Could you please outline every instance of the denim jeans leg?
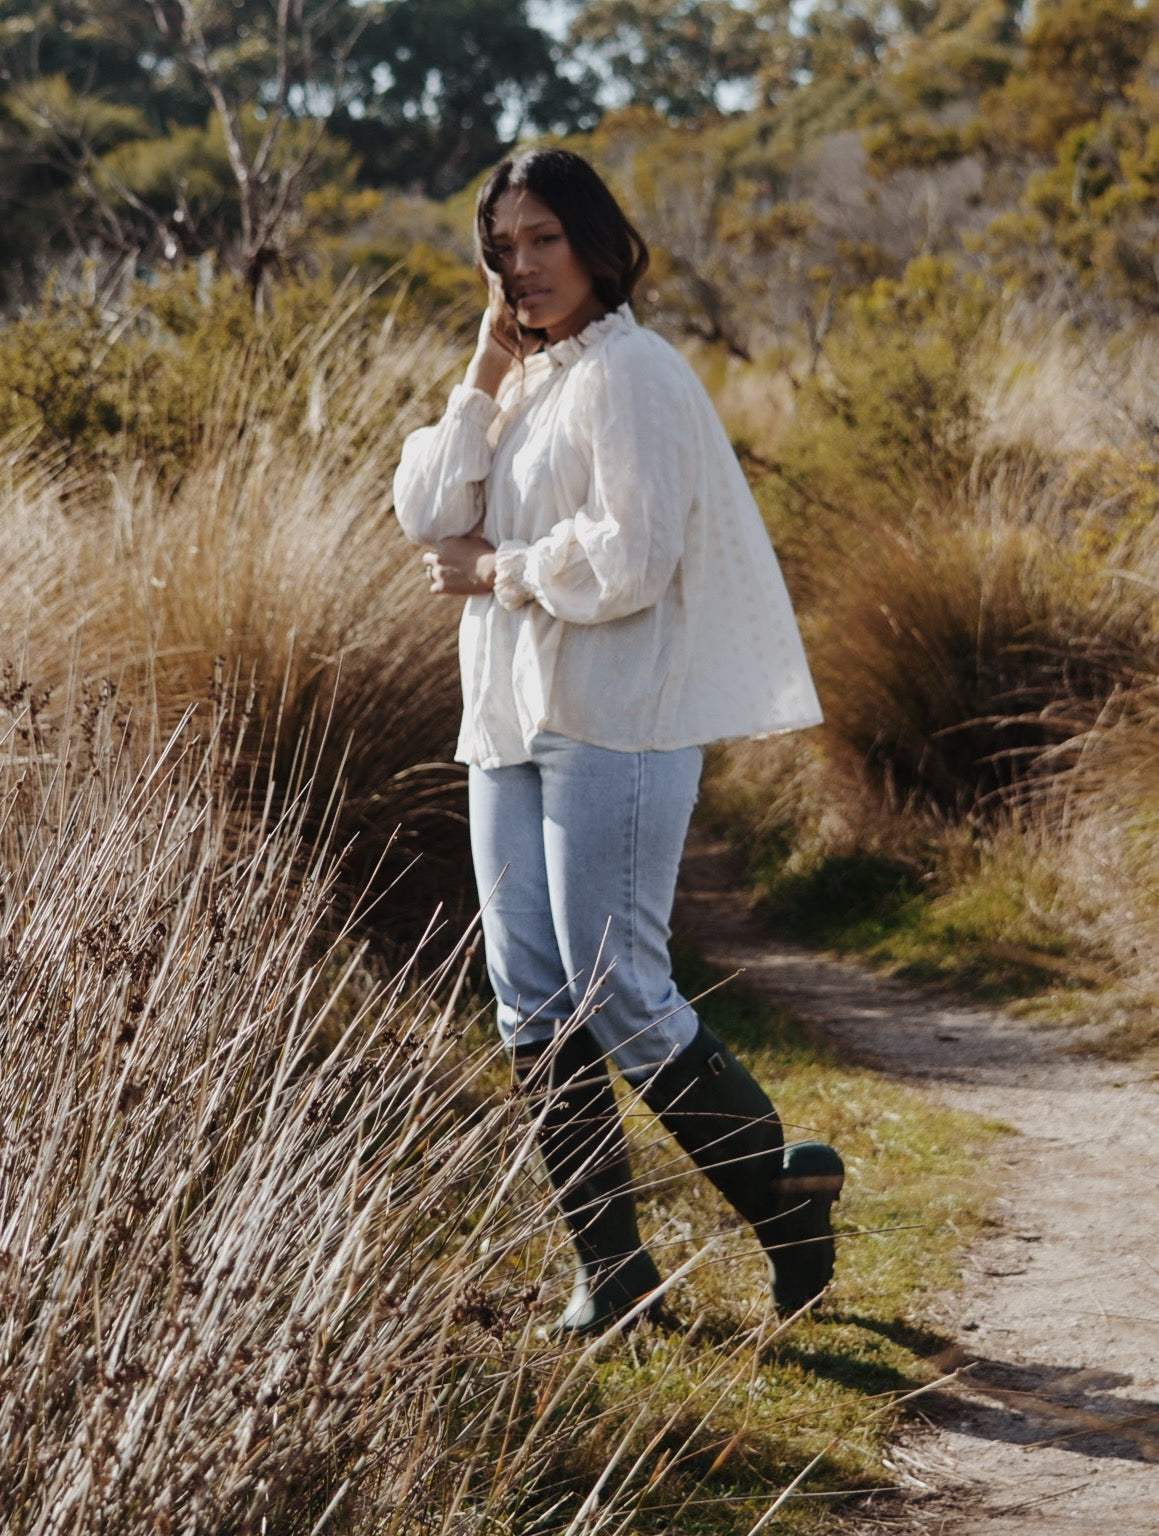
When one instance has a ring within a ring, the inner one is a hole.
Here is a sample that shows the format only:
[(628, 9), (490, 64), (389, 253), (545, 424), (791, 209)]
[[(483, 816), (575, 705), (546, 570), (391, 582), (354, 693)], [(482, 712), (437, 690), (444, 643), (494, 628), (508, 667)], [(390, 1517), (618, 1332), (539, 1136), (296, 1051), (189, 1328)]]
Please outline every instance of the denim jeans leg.
[(607, 974), (587, 1024), (601, 1048), (633, 1081), (644, 1081), (691, 1042), (699, 1028), (696, 1014), (674, 985), (668, 951), (669, 925), (683, 843), (696, 799), (703, 754), (699, 747), (667, 751), (623, 752), (580, 743), (552, 733), (541, 733), (532, 744), (533, 759), (541, 774), (543, 847), (551, 910), (562, 968), (577, 1004), (595, 979)]
[(556, 940), (544, 858), (542, 801), (539, 770), (532, 762), (487, 770), (472, 766), (469, 771), (469, 822), (488, 972), (497, 1001), (498, 1028), (506, 1046), (536, 1046), (552, 1040), (557, 1024), (572, 1013), (571, 994)]

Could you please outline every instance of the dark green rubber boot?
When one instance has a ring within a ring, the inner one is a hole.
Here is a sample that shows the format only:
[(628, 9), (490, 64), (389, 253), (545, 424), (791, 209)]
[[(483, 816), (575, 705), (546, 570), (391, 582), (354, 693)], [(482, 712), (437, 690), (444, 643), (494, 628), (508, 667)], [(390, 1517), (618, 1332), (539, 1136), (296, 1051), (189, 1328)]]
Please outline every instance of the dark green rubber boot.
[(694, 1040), (643, 1087), (642, 1098), (734, 1209), (752, 1225), (769, 1261), (774, 1301), (780, 1315), (790, 1315), (820, 1295), (833, 1275), (835, 1255), (829, 1212), (842, 1187), (845, 1169), (837, 1151), (821, 1142), (804, 1142), (785, 1149), (781, 1123), (768, 1097), (744, 1067), (702, 1023)]
[(514, 1065), (517, 1078), (540, 1120), (537, 1143), (579, 1258), (572, 1297), (552, 1331), (558, 1334), (598, 1332), (623, 1315), (660, 1284), (660, 1274), (640, 1240), (627, 1146), (607, 1067), (587, 1029), (580, 1027), (544, 1050), (515, 1052)]

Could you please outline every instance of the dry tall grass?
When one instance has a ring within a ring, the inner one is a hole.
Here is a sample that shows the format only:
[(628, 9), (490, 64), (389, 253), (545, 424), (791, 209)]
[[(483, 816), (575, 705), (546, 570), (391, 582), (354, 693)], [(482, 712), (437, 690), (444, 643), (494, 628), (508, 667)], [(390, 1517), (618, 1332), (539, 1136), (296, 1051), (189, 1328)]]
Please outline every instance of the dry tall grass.
[[(712, 1403), (733, 1389), (736, 1367), (726, 1354), (693, 1392), (678, 1388), (679, 1413), (657, 1415), (650, 1391), (617, 1405), (626, 1422), (621, 1454), (594, 1468), (582, 1450), (592, 1362), (607, 1343), (563, 1353), (538, 1341), (539, 1291), (544, 1206), (526, 1186), (532, 1134), (496, 1087), (495, 1050), (464, 1047), (449, 967), (420, 985), (412, 967), (374, 983), (346, 932), (322, 939), (337, 870), (326, 839), (307, 832), (305, 787), (279, 815), (262, 799), (238, 806), (228, 707), (207, 734), (182, 730), (141, 753), (109, 693), (79, 693), (59, 732), (33, 727), (18, 698), (2, 745), (0, 851), (6, 873), (0, 978), (2, 1177), (0, 1365), (0, 1504), (10, 1536), (350, 1530), (396, 1533), (519, 1530), (521, 1509), (547, 1530), (606, 1531), (662, 1479), (646, 1455), (653, 1434), (697, 1437)], [(678, 1352), (657, 1375), (680, 1374)]]
[[(246, 746), (285, 784), (304, 740), (312, 739), (323, 796), (342, 781), (342, 839), (357, 838), (347, 873), (357, 886), (387, 857), (382, 889), (423, 849), (422, 872), (393, 914), (396, 931), (408, 941), (421, 932), (436, 891), (450, 903), (465, 885), (458, 771), (449, 767), (459, 711), (453, 605), (430, 600), (415, 552), (400, 535), (390, 509), (390, 480), (404, 433), (437, 409), (437, 391), (456, 353), (431, 330), (399, 333), (389, 320), (372, 324), (365, 298), (339, 302), (273, 358), (259, 349), (237, 349), (191, 459), (179, 475), (134, 460), (92, 469), (9, 443), (0, 488), (4, 554), (0, 569), (3, 650), (39, 688), (59, 689), (74, 666), (112, 678), (124, 694), (155, 700), (168, 725), (208, 695), (215, 674), (252, 692)], [(267, 375), (280, 366), (294, 382), (279, 405)]]
[(453, 1035), (423, 997), (404, 1007), (400, 981), (350, 1000), (359, 965), (339, 947), (319, 950), (318, 930), (335, 878), (326, 846), (303, 838), (302, 798), (282, 817), (235, 815), (224, 716), (207, 744), (172, 736), (155, 755), (135, 753), (107, 698), (35, 750), (13, 730), (4, 743), (2, 853), (6, 876), (0, 1006), (5, 1068), (2, 1079), (4, 1304), (0, 1335), (0, 1498), (8, 1532), (257, 1530), (266, 1518), (304, 1529), (359, 1476), (421, 1484), (431, 1469), (398, 1427), (430, 1413), (431, 1378), (451, 1370), (450, 1314), (496, 1264), (480, 1252), (482, 1234), (501, 1235), (494, 1216), (459, 1243), (456, 1205), (479, 1182), (480, 1150), (495, 1143), (497, 1116), (455, 1121), (449, 1111), (474, 1067), (447, 1078)]
[[(889, 950), (895, 959), (941, 973), (974, 944), (1049, 961), (1041, 975), (1106, 981), (1106, 995), (1083, 1009), (1145, 1017), (1156, 997), (1159, 909), (1153, 873), (1159, 851), (1155, 806), (1156, 681), (1159, 677), (1159, 481), (1154, 460), (1156, 352), (1150, 329), (1108, 339), (1058, 328), (1037, 334), (1023, 314), (975, 328), (969, 344), (940, 352), (942, 372), (930, 371), (932, 402), (945, 413), (955, 454), (938, 452), (943, 477), (931, 477), (902, 425), (920, 342), (892, 330), (880, 366), (867, 346), (858, 355), (860, 389), (833, 400), (810, 394), (787, 446), (788, 504), (774, 497), (791, 579), (800, 599), (827, 722), (813, 740), (733, 748), (720, 759), (709, 792), (718, 814), (744, 829), (779, 910), (800, 896), (799, 878), (834, 878), (830, 907), (850, 869), (850, 930), (860, 924), (872, 947), (889, 924), (913, 925)], [(944, 911), (929, 953), (920, 900), (873, 928), (873, 868), (897, 886), (935, 895)]]
[[(110, 690), (79, 684), (53, 726), (10, 676), (0, 762), (0, 854), (7, 877), (0, 927), (0, 1296), (0, 1507), (10, 1536), (175, 1536), (352, 1532), (389, 1536), (539, 1533), (575, 1536), (664, 1527), (666, 1507), (698, 1530), (764, 1530), (784, 1482), (834, 1451), (833, 1407), (790, 1359), (778, 1376), (758, 1278), (750, 1316), (716, 1318), (725, 1342), (699, 1337), (706, 1321), (628, 1348), (616, 1338), (550, 1345), (539, 1334), (558, 1303), (560, 1234), (529, 1178), (535, 1130), (513, 1102), (494, 1046), (480, 1047), (456, 1005), (457, 961), (420, 981), (416, 964), (377, 979), (349, 929), (332, 931), (334, 816), (319, 839), (303, 781), (285, 798), (237, 790), (236, 704), (226, 690), (211, 722), (165, 735), (131, 726)], [(670, 1278), (706, 1270), (693, 1224), (661, 1215), (655, 1244), (679, 1249)], [(883, 1406), (842, 1407), (837, 1435), (856, 1444)], [(743, 1463), (732, 1499), (714, 1498), (713, 1477), (734, 1454)], [(653, 1150), (645, 1161), (665, 1191), (672, 1169)]]
[(852, 517), (844, 527), (845, 553), (819, 576), (813, 652), (827, 721), (826, 737), (835, 760), (878, 777), (896, 805), (931, 805), (946, 814), (974, 812), (1057, 764), (1056, 748), (1093, 726), (1116, 694), (1159, 665), (1153, 596), (1146, 583), (1115, 574), (1122, 560), (1151, 559), (1141, 539), (1107, 538), (1102, 530), (1100, 495), (1076, 502), (1065, 475), (1045, 473), (1037, 456), (1010, 454), (995, 466), (983, 460), (955, 498), (900, 527), (868, 526)]

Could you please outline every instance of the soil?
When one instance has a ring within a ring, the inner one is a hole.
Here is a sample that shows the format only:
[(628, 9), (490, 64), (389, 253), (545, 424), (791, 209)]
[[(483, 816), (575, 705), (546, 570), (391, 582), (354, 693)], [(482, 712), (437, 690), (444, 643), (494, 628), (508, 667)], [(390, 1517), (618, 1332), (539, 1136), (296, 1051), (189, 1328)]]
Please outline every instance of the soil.
[(676, 921), (711, 961), (805, 1019), (850, 1056), (949, 1104), (1011, 1127), (994, 1152), (998, 1176), (992, 1226), (962, 1259), (960, 1289), (931, 1303), (924, 1319), (953, 1344), (934, 1363), (954, 1379), (915, 1403), (890, 1455), (897, 1487), (863, 1504), (848, 1517), (849, 1536), (1096, 1536), (1159, 1536), (1159, 1075), (1146, 1062), (1113, 1063), (1078, 1053), (1072, 1034), (902, 985), (850, 962), (826, 958), (769, 937), (754, 916), (724, 846), (695, 831), (686, 852)]

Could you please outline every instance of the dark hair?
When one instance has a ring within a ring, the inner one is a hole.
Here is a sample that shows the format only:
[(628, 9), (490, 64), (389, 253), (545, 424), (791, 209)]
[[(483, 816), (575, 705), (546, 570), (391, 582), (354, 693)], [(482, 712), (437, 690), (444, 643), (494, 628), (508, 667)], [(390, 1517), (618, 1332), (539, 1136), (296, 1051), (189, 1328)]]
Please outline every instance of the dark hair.
[(511, 189), (525, 189), (541, 200), (561, 222), (574, 254), (591, 276), (596, 298), (610, 311), (628, 301), (648, 266), (649, 257), (646, 242), (625, 215), (609, 189), (589, 163), (574, 152), (542, 147), (502, 161), (491, 173), (479, 192), (476, 204), (475, 243), (479, 264), (496, 272), (502, 269), (492, 243), (495, 206), (501, 195)]

